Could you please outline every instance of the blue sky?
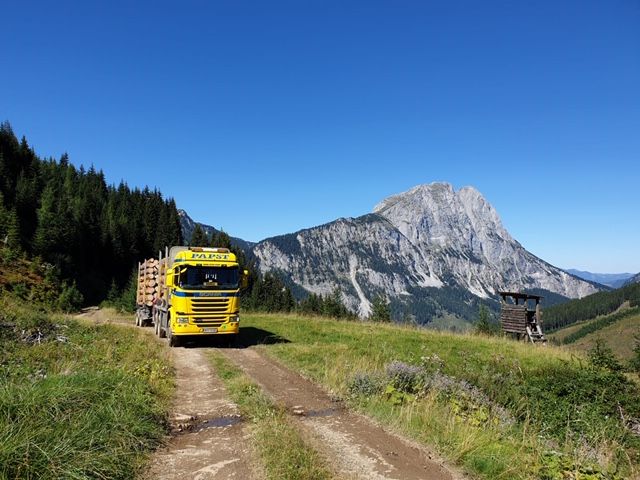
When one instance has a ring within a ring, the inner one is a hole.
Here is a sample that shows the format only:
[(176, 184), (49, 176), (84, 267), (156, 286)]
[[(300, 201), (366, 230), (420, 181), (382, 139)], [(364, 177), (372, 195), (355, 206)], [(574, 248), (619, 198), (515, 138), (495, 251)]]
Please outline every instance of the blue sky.
[(67, 151), (73, 163), (102, 167), (109, 181), (157, 187), (197, 220), (222, 228), (233, 235), (253, 240), (368, 212), (383, 198), (421, 183), (446, 180), (457, 188), (473, 184), (495, 206), (509, 232), (529, 250), (555, 265), (601, 272), (640, 271), (640, 195), (640, 2), (633, 0), (540, 2), (448, 1), (435, 2), (324, 1), (216, 2), (5, 2), (2, 8), (0, 96), (0, 120), (10, 120), (16, 135), (25, 135), (40, 155), (57, 157)]

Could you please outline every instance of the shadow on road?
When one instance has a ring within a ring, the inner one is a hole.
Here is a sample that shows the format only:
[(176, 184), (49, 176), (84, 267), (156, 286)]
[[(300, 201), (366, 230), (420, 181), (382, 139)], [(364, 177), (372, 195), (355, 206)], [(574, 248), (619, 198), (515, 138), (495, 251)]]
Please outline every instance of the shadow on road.
[(272, 332), (258, 328), (252, 327), (241, 327), (239, 335), (234, 340), (225, 335), (206, 337), (190, 337), (184, 339), (183, 347), (187, 348), (246, 348), (257, 345), (268, 345), (282, 343), (290, 343), (289, 340)]

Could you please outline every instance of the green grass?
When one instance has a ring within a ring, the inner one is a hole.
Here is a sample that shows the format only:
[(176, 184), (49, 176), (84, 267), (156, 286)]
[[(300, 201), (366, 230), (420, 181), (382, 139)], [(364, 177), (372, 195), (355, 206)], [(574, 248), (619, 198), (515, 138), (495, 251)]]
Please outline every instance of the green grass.
[[(158, 445), (165, 432), (166, 414), (172, 389), (171, 371), (167, 366), (166, 350), (151, 338), (136, 331), (114, 326), (93, 326), (31, 310), (21, 309), (5, 299), (0, 301), (1, 308), (0, 323), (16, 325), (0, 329), (0, 479), (40, 478), (97, 479), (130, 479), (140, 472), (149, 452)], [(38, 344), (24, 339), (39, 331), (45, 335)]]
[[(279, 315), (245, 315), (243, 325), (270, 332), (289, 341), (264, 345), (266, 351), (350, 400), (353, 406), (400, 431), (437, 448), (441, 454), (482, 478), (570, 478), (576, 472), (593, 470), (596, 478), (617, 478), (613, 472), (637, 473), (639, 441), (619, 421), (618, 405), (629, 415), (640, 417), (640, 402), (638, 388), (621, 376), (587, 367), (586, 362), (561, 349), (518, 343), (504, 339), (452, 334), (377, 324), (344, 322)], [(517, 422), (511, 424), (486, 411), (473, 399), (432, 389), (423, 395), (382, 394), (372, 395), (350, 395), (349, 384), (357, 372), (379, 379), (388, 363), (395, 361), (432, 368), (434, 355), (439, 358), (439, 376), (474, 386), (488, 398), (493, 406), (506, 409)]]
[(268, 397), (237, 368), (229, 363), (221, 354), (212, 352), (211, 357), (218, 374), (225, 384), (231, 397), (238, 405), (243, 416), (251, 421), (253, 426), (252, 439), (254, 448), (259, 454), (267, 479), (272, 480), (323, 480), (331, 478), (329, 471), (316, 451), (307, 444), (296, 429), (287, 418), (285, 412), (274, 405)]

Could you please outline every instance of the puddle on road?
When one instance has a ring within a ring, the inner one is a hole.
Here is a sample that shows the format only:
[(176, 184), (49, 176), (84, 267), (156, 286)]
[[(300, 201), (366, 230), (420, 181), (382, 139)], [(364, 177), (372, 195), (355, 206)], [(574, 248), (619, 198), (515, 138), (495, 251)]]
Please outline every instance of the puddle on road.
[(192, 427), (191, 432), (198, 432), (210, 428), (222, 428), (231, 426), (236, 425), (242, 422), (243, 420), (241, 416), (224, 416), (221, 417), (210, 419), (197, 424)]
[(233, 415), (229, 416), (224, 416), (203, 420), (196, 418), (191, 421), (187, 424), (179, 424), (174, 431), (175, 434), (195, 433), (212, 428), (224, 428), (236, 425), (240, 423), (244, 420), (240, 415)]
[(337, 408), (326, 408), (328, 409), (316, 410), (306, 411), (304, 412), (304, 416), (309, 417), (328, 417), (340, 413), (341, 410)]

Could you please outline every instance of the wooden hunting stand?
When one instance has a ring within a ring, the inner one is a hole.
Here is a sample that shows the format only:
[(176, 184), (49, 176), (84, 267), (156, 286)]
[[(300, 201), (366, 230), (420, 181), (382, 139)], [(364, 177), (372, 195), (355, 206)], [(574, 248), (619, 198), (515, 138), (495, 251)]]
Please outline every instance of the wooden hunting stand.
[(539, 296), (513, 292), (499, 292), (502, 299), (501, 306), (502, 306), (500, 319), (503, 331), (510, 334), (515, 335), (517, 339), (522, 339), (529, 340), (533, 343), (545, 343), (546, 339), (541, 329), (542, 317), (540, 302), (543, 297)]

